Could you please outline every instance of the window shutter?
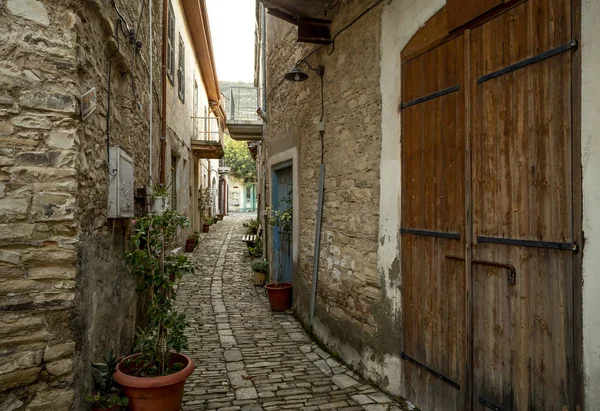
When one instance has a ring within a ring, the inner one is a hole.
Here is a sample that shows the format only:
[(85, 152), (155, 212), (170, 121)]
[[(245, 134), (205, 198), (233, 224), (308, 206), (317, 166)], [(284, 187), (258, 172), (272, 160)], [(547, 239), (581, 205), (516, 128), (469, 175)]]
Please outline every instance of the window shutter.
[(183, 41), (180, 34), (179, 41), (179, 57), (178, 80), (178, 92), (180, 100), (183, 102), (185, 98), (185, 51)]
[(167, 75), (172, 83), (174, 79), (174, 63), (175, 53), (174, 44), (175, 24), (175, 20), (174, 13), (171, 2), (169, 2), (168, 11), (168, 15), (167, 52)]

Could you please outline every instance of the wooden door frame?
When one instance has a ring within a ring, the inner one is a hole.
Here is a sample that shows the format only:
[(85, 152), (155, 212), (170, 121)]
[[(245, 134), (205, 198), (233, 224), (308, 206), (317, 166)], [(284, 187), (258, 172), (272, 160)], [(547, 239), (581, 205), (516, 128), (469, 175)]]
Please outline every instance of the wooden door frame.
[[(572, 217), (573, 239), (579, 247), (579, 252), (573, 254), (573, 288), (572, 293), (573, 321), (573, 372), (575, 392), (574, 405), (576, 410), (584, 410), (583, 335), (583, 279), (582, 267), (584, 247), (583, 228), (583, 203), (581, 141), (581, 85), (582, 55), (580, 47), (571, 49), (572, 61), (571, 85), (572, 101), (571, 108), (572, 120), (572, 189), (573, 213)], [(427, 31), (427, 23), (435, 19), (443, 20), (444, 6), (419, 29), (408, 42), (401, 52), (401, 91), (406, 85), (405, 67), (408, 62), (463, 34), (465, 35), (465, 45), (469, 44), (471, 30), (529, 0), (509, 0), (504, 4), (499, 6), (452, 32), (443, 34), (438, 30), (434, 30), (424, 39), (417, 36), (421, 31)], [(470, 71), (470, 47), (465, 51), (465, 97), (466, 101), (465, 132), (466, 147), (465, 151), (466, 209), (465, 231), (466, 261), (472, 260), (472, 245), (471, 166), (472, 162), (471, 151), (472, 140), (470, 124), (471, 105), (469, 100), (471, 92)], [(465, 264), (466, 303), (467, 317), (467, 360), (465, 376), (465, 401), (472, 409), (472, 378), (471, 373), (472, 361), (472, 281), (471, 264)], [(573, 39), (581, 44), (581, 0), (570, 0), (572, 21), (571, 26)], [(405, 124), (403, 112), (400, 110), (401, 122), (400, 145), (401, 149), (400, 160), (402, 166), (403, 158), (403, 149), (402, 142)], [(403, 351), (406, 347), (405, 334), (403, 331), (401, 341)], [(402, 324), (406, 324), (404, 308), (402, 314)], [(401, 376), (405, 381), (405, 366)], [(400, 211), (402, 208), (402, 196), (400, 196)]]

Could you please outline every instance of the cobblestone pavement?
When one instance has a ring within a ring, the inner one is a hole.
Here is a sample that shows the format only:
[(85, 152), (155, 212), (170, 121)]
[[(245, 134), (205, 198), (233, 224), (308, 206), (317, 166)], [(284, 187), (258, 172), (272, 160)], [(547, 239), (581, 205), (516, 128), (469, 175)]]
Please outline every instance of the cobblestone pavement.
[(179, 288), (178, 305), (186, 314), (191, 325), (188, 330), (189, 348), (186, 353), (195, 361), (196, 369), (186, 384), (183, 410), (221, 410), (225, 411), (244, 410), (344, 410), (391, 411), (408, 409), (365, 382), (317, 346), (304, 331), (301, 325), (291, 314), (271, 312), (263, 289), (254, 286), (247, 246), (240, 240), (245, 231), (243, 224), (252, 216), (241, 214), (233, 214), (210, 228), (210, 233), (203, 236), (192, 258), (196, 266), (196, 274), (184, 277)]

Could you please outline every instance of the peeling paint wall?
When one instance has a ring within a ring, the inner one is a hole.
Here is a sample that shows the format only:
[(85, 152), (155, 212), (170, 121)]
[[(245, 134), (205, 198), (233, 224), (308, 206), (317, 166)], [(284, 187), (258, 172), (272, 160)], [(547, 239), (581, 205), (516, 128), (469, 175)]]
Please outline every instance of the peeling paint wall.
[(585, 406), (587, 410), (600, 410), (600, 319), (597, 314), (600, 310), (600, 214), (599, 208), (600, 200), (600, 80), (598, 74), (600, 70), (600, 3), (596, 0), (583, 0), (582, 5), (582, 37), (581, 41), (582, 59), (582, 153), (583, 185), (583, 227), (585, 242), (583, 261), (583, 360), (585, 391)]

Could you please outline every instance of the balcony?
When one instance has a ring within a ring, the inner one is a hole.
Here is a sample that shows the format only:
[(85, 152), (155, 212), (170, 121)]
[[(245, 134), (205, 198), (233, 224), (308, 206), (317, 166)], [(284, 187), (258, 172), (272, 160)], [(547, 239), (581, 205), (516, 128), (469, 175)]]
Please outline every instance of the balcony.
[(191, 142), (193, 151), (200, 159), (221, 159), (224, 155), (224, 150), (221, 135), (222, 135), (219, 124), (219, 119), (215, 117), (193, 117), (194, 125), (194, 131)]
[(259, 106), (259, 97), (258, 88), (252, 87), (232, 87), (225, 95), (225, 105), (227, 116), (227, 127), (231, 136), (234, 140), (251, 141), (261, 141), (263, 132), (263, 122), (256, 112)]

